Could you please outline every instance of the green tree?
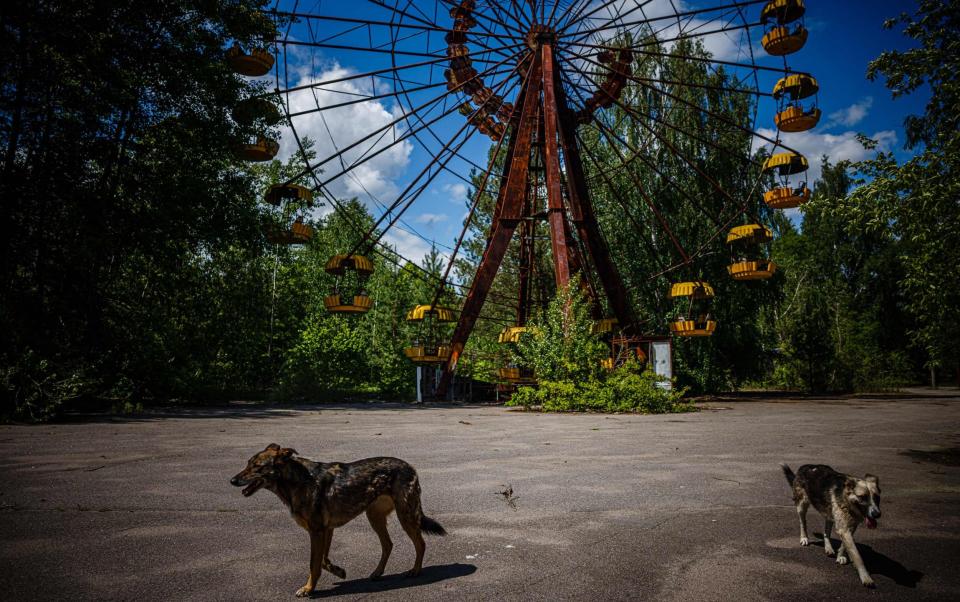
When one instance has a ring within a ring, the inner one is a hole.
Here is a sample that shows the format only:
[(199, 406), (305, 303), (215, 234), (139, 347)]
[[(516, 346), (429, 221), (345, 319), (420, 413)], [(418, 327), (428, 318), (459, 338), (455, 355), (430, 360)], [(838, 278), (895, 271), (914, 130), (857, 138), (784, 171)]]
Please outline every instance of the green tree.
[(914, 93), (925, 85), (929, 85), (930, 99), (922, 115), (909, 116), (904, 123), (908, 147), (917, 150), (917, 155), (900, 166), (891, 153), (878, 153), (877, 157), (859, 164), (862, 185), (851, 193), (835, 210), (851, 229), (876, 233), (887, 232), (897, 240), (904, 272), (899, 282), (907, 307), (915, 322), (913, 345), (922, 351), (933, 382), (938, 368), (956, 368), (960, 378), (960, 361), (956, 341), (960, 335), (960, 322), (955, 308), (960, 307), (960, 206), (960, 120), (956, 110), (960, 103), (960, 43), (956, 35), (960, 22), (960, 0), (939, 1), (921, 0), (914, 15), (905, 14), (884, 24), (889, 29), (904, 24), (904, 34), (918, 43), (917, 47), (906, 51), (885, 52), (869, 65), (868, 76), (871, 80), (882, 76), (895, 97)]
[(833, 165), (824, 157), (822, 179), (815, 183), (812, 201), (804, 207), (802, 230), (797, 230), (788, 222), (781, 224), (781, 236), (774, 246), (774, 258), (784, 269), (784, 297), (773, 305), (773, 317), (780, 348), (774, 379), (777, 384), (813, 392), (888, 389), (910, 380), (911, 364), (904, 350), (907, 338), (908, 318), (902, 310), (902, 295), (897, 283), (902, 273), (897, 241), (886, 231), (851, 230), (834, 208), (846, 198), (853, 183), (848, 162)]
[[(121, 389), (142, 393), (169, 391), (192, 370), (180, 361), (195, 351), (177, 339), (192, 327), (179, 319), (204, 299), (196, 291), (195, 258), (245, 239), (251, 245), (259, 240), (259, 214), (249, 175), (230, 154), (231, 144), (254, 133), (232, 121), (229, 110), (241, 100), (260, 91), (260, 86), (233, 74), (224, 62), (226, 46), (234, 40), (249, 46), (272, 34), (272, 23), (257, 11), (266, 4), (261, 0), (236, 0), (226, 3), (162, 0), (145, 4), (66, 0), (62, 2), (25, 1), (3, 15), (0, 46), (6, 58), (0, 66), (0, 151), (2, 155), (0, 190), (3, 199), (0, 328), (5, 333), (0, 351), (3, 368), (3, 412), (40, 416), (51, 401)], [(83, 383), (64, 394), (31, 382)], [(168, 380), (165, 368), (177, 365), (179, 374)], [(47, 373), (38, 382), (36, 371)]]

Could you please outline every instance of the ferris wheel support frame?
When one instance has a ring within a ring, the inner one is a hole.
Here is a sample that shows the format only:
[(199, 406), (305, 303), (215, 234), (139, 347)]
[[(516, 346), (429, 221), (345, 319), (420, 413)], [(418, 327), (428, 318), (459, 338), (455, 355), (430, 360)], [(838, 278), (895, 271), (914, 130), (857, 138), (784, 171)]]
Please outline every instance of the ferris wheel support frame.
[[(590, 199), (576, 137), (576, 125), (568, 108), (561, 83), (559, 63), (556, 59), (553, 40), (545, 35), (535, 50), (529, 73), (517, 100), (523, 107), (518, 123), (511, 128), (505, 164), (487, 245), (465, 300), (452, 338), (450, 359), (444, 365), (436, 393), (438, 399), (445, 399), (453, 374), (518, 225), (534, 220), (527, 197), (529, 185), (530, 152), (535, 138), (542, 141), (548, 221), (557, 288), (567, 287), (575, 274), (583, 278), (583, 259), (573, 239), (570, 227), (572, 223), (592, 262), (614, 315), (623, 327), (629, 327), (634, 321), (620, 276), (599, 231)], [(567, 183), (565, 204), (561, 174), (561, 150)], [(525, 320), (527, 313), (522, 297), (517, 319)], [(542, 106), (542, 122), (538, 121), (537, 110)]]

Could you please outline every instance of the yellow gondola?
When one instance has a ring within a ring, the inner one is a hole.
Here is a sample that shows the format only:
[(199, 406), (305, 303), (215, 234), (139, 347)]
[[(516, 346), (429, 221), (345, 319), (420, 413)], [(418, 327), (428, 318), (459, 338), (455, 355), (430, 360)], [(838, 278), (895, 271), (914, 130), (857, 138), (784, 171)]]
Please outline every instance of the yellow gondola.
[(451, 349), (449, 345), (442, 344), (434, 345), (420, 343), (404, 348), (404, 355), (413, 362), (419, 364), (438, 364), (446, 362), (450, 359)]
[(450, 308), (425, 304), (416, 306), (407, 313), (406, 321), (419, 324), (417, 336), (404, 350), (405, 356), (416, 364), (438, 364), (450, 360), (451, 348), (449, 344), (442, 342), (436, 324), (456, 322), (455, 313)]
[(765, 25), (772, 21), (781, 25), (793, 22), (803, 17), (805, 12), (805, 5), (803, 0), (771, 0), (762, 8), (760, 19), (761, 23)]
[(234, 44), (227, 52), (226, 59), (227, 63), (236, 73), (247, 76), (257, 77), (265, 75), (270, 72), (274, 64), (274, 57), (269, 51), (257, 48), (251, 49), (247, 54), (238, 44)]
[(313, 191), (306, 187), (295, 184), (275, 184), (270, 186), (265, 196), (265, 201), (270, 204), (276, 206), (280, 205), (285, 201), (298, 201), (304, 203), (308, 207), (312, 207), (313, 203)]
[(809, 164), (806, 158), (799, 154), (791, 152), (775, 153), (764, 162), (762, 169), (764, 173), (775, 171), (781, 176), (795, 175), (809, 170)]
[(453, 310), (445, 307), (429, 305), (417, 305), (407, 313), (406, 320), (412, 322), (420, 322), (432, 319), (439, 323), (446, 323), (455, 322), (456, 318)]
[(673, 284), (670, 291), (669, 296), (672, 299), (689, 297), (699, 299), (707, 299), (715, 296), (714, 290), (710, 284), (704, 281), (692, 281), (690, 282), (682, 282)]
[(772, 232), (764, 226), (757, 224), (750, 224), (733, 228), (728, 234), (726, 241), (734, 255), (734, 260), (728, 267), (728, 273), (737, 281), (759, 280), (768, 279), (773, 276), (777, 267), (775, 263), (763, 257), (758, 257), (759, 253), (758, 247), (769, 244), (773, 238)]
[(811, 130), (818, 124), (821, 117), (821, 110), (818, 108), (813, 108), (806, 110), (798, 105), (793, 105), (778, 113), (775, 117), (775, 124), (780, 131), (791, 133), (801, 132)]
[(775, 56), (784, 56), (797, 52), (805, 45), (809, 34), (803, 23), (797, 23), (792, 30), (786, 25), (802, 18), (805, 12), (805, 7), (802, 0), (772, 0), (763, 7), (760, 20), (763, 26), (773, 21), (774, 26), (767, 31), (760, 42), (768, 54)]
[(670, 330), (674, 335), (684, 337), (701, 337), (712, 336), (716, 329), (717, 321), (710, 319), (709, 314), (699, 316), (695, 319), (689, 319), (677, 320), (670, 323)]
[(787, 186), (772, 189), (764, 193), (764, 202), (770, 207), (774, 209), (787, 209), (799, 207), (809, 201), (811, 194), (810, 189), (804, 184), (799, 187), (795, 188)]
[(816, 79), (806, 74), (794, 74), (783, 78), (778, 81), (773, 91), (773, 96), (778, 102), (779, 107), (775, 122), (779, 130), (786, 132), (800, 132), (812, 129), (818, 124), (821, 117), (821, 112), (815, 100), (806, 107), (799, 101), (816, 96), (819, 90), (819, 85)]
[(232, 115), (235, 121), (242, 125), (251, 125), (258, 121), (262, 121), (268, 125), (275, 125), (281, 121), (282, 116), (276, 105), (264, 98), (252, 97), (241, 101), (232, 109)]
[(513, 343), (517, 343), (519, 339), (520, 335), (528, 331), (528, 328), (524, 326), (510, 326), (501, 331), (498, 337), (498, 342), (502, 344)]
[(764, 163), (762, 169), (764, 173), (774, 174), (777, 178), (777, 185), (764, 193), (764, 202), (773, 209), (785, 209), (797, 207), (807, 202), (811, 193), (805, 181), (795, 186), (789, 182), (788, 176), (799, 174), (808, 170), (809, 164), (804, 156), (791, 152), (773, 154)]
[(353, 296), (351, 302), (347, 303), (350, 298), (343, 298), (338, 294), (329, 295), (324, 298), (324, 304), (327, 310), (333, 313), (365, 313), (371, 309), (374, 301), (364, 293), (357, 295)]
[(775, 26), (765, 33), (761, 41), (763, 47), (767, 53), (773, 56), (785, 56), (800, 51), (808, 40), (808, 30), (802, 25), (798, 25), (791, 31), (787, 26)]
[(510, 366), (498, 369), (498, 379), (516, 385), (531, 385), (536, 383), (536, 379), (533, 371), (529, 369)]
[(363, 255), (355, 255), (339, 254), (332, 257), (325, 265), (325, 271), (333, 275), (342, 276), (351, 271), (368, 276), (373, 273), (374, 267), (371, 261)]
[[(354, 314), (367, 312), (372, 308), (373, 300), (365, 293), (364, 284), (366, 280), (374, 270), (372, 262), (364, 256), (356, 255), (339, 254), (332, 257), (325, 266), (325, 271), (337, 277), (337, 283), (335, 293), (324, 298), (325, 307), (332, 313)], [(356, 294), (350, 295), (341, 295), (340, 289), (348, 287), (345, 281), (351, 273), (355, 276), (355, 282), (350, 282), (352, 288), (356, 290)]]
[(271, 139), (264, 137), (259, 137), (256, 142), (236, 145), (235, 151), (238, 157), (244, 160), (256, 162), (268, 161), (274, 158), (279, 150), (279, 143)]
[(684, 337), (696, 337), (711, 336), (716, 329), (717, 322), (705, 311), (710, 299), (714, 298), (714, 290), (709, 283), (702, 281), (692, 281), (673, 284), (668, 297), (674, 299), (689, 299), (687, 313), (697, 316), (689, 319), (681, 315), (670, 323), (670, 330), (674, 335)]
[(606, 334), (612, 332), (618, 324), (617, 318), (605, 318), (594, 322), (591, 328), (592, 333), (597, 334)]
[(268, 228), (266, 233), (268, 242), (272, 244), (293, 245), (304, 244), (310, 241), (313, 237), (313, 229), (308, 225), (298, 220), (291, 225), (290, 229), (285, 229)]

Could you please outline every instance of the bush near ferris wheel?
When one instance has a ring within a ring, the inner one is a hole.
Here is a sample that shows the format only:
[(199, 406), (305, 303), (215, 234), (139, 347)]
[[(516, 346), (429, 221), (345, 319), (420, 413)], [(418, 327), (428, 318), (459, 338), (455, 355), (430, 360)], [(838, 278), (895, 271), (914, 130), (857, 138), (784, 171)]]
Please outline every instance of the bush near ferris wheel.
[(538, 379), (538, 386), (521, 386), (506, 403), (510, 406), (559, 412), (576, 411), (659, 413), (690, 411), (694, 407), (683, 399), (685, 390), (668, 390), (658, 386), (658, 378), (651, 370), (632, 360), (610, 372), (601, 366), (601, 360), (609, 355), (609, 347), (593, 332), (594, 322), (589, 313), (588, 303), (576, 289), (568, 288), (560, 293), (517, 340), (514, 362), (522, 368), (532, 369)]

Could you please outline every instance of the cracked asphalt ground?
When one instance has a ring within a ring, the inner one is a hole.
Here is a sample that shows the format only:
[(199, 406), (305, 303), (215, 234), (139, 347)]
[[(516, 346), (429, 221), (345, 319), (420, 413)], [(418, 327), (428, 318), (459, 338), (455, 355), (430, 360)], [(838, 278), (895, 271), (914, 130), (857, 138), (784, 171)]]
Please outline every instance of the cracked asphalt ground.
[[(181, 410), (130, 417), (97, 417), (66, 424), (0, 427), (0, 587), (4, 599), (244, 600), (290, 599), (306, 578), (309, 540), (269, 491), (245, 499), (228, 481), (254, 452), (271, 442), (293, 447), (308, 458), (347, 461), (375, 455), (394, 455), (410, 462), (420, 471), (425, 511), (449, 530), (447, 538), (428, 537), (425, 573), (415, 580), (399, 576), (413, 564), (413, 548), (393, 517), (388, 523), (395, 545), (384, 581), (365, 580), (379, 558), (379, 541), (362, 516), (334, 534), (331, 559), (348, 571), (344, 581), (325, 573), (316, 597), (429, 600), (634, 599), (663, 600), (935, 600), (960, 599), (960, 398), (715, 402), (699, 413), (667, 416), (544, 415), (509, 411), (501, 407), (313, 406), (291, 408), (235, 405), (226, 408)], [(858, 530), (856, 538), (879, 589), (863, 589), (852, 565), (840, 567), (824, 555), (819, 538), (823, 523), (811, 509), (812, 546), (800, 548), (796, 514), (778, 464), (827, 463), (844, 472), (880, 474), (884, 511), (879, 530)], [(497, 492), (509, 485), (514, 489), (516, 511)]]

